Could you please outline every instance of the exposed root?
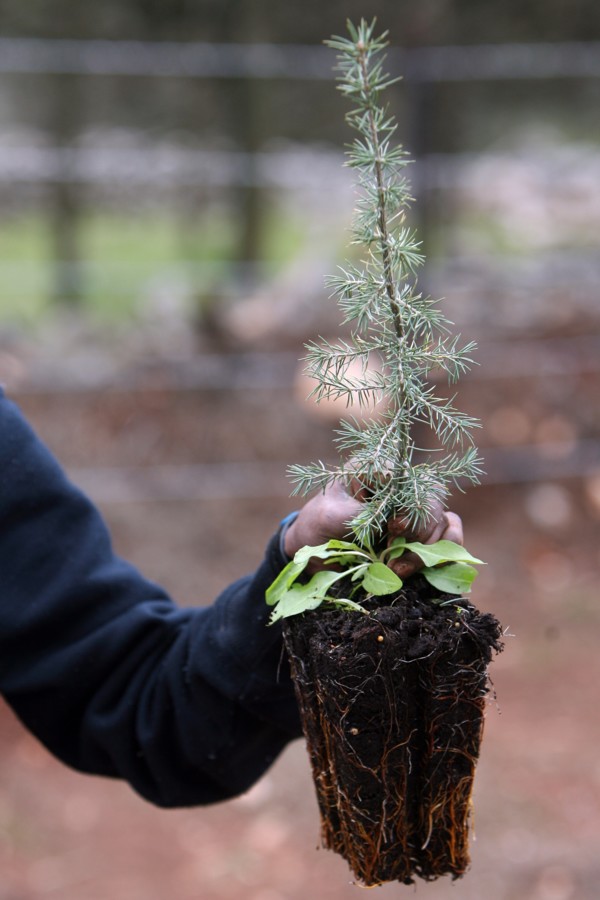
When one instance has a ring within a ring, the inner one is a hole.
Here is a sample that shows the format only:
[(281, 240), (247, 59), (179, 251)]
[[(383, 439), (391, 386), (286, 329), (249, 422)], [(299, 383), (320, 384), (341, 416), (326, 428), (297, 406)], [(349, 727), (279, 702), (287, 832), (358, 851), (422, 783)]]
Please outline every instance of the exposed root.
[(494, 650), (501, 650), (501, 629), (496, 619), (465, 604), (439, 607), (411, 592), (403, 591), (393, 605), (374, 608), (370, 616), (360, 618), (344, 612), (313, 613), (287, 620), (285, 635), (300, 704), (322, 820), (322, 844), (345, 858), (362, 885), (370, 886), (393, 880), (412, 884), (416, 875), (428, 881), (446, 874), (459, 879), (469, 865), (469, 824), (474, 773), (480, 748), (488, 683), (487, 668)]

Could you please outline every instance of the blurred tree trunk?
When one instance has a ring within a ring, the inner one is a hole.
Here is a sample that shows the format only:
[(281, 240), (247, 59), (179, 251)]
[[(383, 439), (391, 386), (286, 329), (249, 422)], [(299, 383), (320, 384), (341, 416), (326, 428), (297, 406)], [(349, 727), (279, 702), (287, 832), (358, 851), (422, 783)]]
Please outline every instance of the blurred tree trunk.
[(242, 169), (244, 184), (237, 189), (237, 226), (235, 260), (240, 265), (244, 280), (254, 281), (257, 266), (261, 259), (264, 251), (264, 228), (265, 198), (264, 191), (259, 182), (260, 175), (257, 156), (261, 146), (260, 124), (259, 119), (260, 100), (259, 83), (254, 79), (241, 79), (230, 84), (231, 119), (233, 127), (232, 132), (238, 145), (244, 154)]
[(65, 75), (53, 75), (50, 87), (50, 127), (53, 143), (59, 154), (60, 164), (51, 188), (49, 219), (54, 272), (51, 297), (54, 302), (72, 305), (81, 304), (84, 292), (80, 253), (80, 235), (82, 206), (81, 187), (72, 168), (69, 156), (69, 148), (73, 147), (81, 127), (82, 80), (79, 76)]
[[(264, 84), (259, 80), (250, 77), (222, 81), (223, 108), (226, 116), (228, 129), (243, 157), (241, 171), (243, 184), (237, 188), (235, 196), (236, 230), (234, 261), (239, 267), (241, 277), (246, 284), (255, 281), (257, 266), (264, 252), (265, 193), (259, 182), (259, 171), (257, 155), (261, 148), (262, 138), (261, 115), (261, 92)], [(265, 40), (265, 34), (261, 31), (262, 17), (258, 6), (241, 0), (230, 0), (221, 7), (220, 29), (222, 41), (242, 43)]]

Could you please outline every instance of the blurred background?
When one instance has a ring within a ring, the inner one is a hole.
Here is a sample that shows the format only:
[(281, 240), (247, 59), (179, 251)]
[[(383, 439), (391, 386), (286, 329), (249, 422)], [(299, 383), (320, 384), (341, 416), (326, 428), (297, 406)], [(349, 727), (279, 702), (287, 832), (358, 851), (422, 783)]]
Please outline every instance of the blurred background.
[[(417, 161), (410, 171), (416, 200), (412, 214), (429, 256), (421, 286), (439, 298), (465, 339), (478, 341), (477, 366), (459, 385), (458, 408), (483, 419), (480, 441), (487, 472), (482, 486), (455, 498), (472, 552), (490, 563), (476, 584), (475, 602), (497, 614), (507, 628), (506, 649), (493, 665), (493, 688), (476, 788), (473, 868), (461, 882), (418, 886), (425, 900), (596, 900), (600, 893), (600, 774), (597, 706), (600, 542), (600, 7), (592, 0), (520, 2), (509, 0), (422, 0), (418, 5), (382, 0), (287, 0), (106, 0), (92, 8), (75, 0), (0, 2), (0, 379), (77, 482), (100, 504), (119, 550), (184, 604), (208, 604), (225, 584), (255, 566), (280, 518), (292, 508), (285, 465), (330, 457), (338, 410), (310, 406), (299, 363), (305, 339), (334, 334), (339, 316), (322, 283), (346, 256), (353, 192), (343, 160), (346, 106), (336, 91), (324, 38), (344, 31), (346, 18), (373, 17), (390, 33), (389, 69), (405, 78), (388, 92), (401, 140)], [(320, 825), (304, 748), (298, 741), (246, 797), (211, 809), (161, 812), (138, 798), (126, 786), (73, 773), (54, 761), (2, 706), (0, 713), (0, 900), (165, 900), (300, 900), (307, 896), (339, 900), (357, 896), (345, 863), (318, 848)], [(413, 889), (391, 884), (380, 896), (413, 895)]]

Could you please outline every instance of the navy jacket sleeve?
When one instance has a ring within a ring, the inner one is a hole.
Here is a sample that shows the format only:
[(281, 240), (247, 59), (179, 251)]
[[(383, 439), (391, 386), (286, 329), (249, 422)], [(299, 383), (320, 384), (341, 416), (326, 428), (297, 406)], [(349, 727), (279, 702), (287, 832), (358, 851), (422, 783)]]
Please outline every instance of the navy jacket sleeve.
[(60, 759), (82, 771), (124, 778), (141, 794), (158, 805), (180, 806), (215, 802), (242, 792), (257, 780), (290, 739), (300, 734), (298, 714), (279, 631), (266, 627), (268, 615), (263, 592), (285, 563), (275, 536), (257, 573), (230, 586), (209, 608), (178, 609), (164, 591), (114, 554), (103, 519), (89, 500), (69, 482), (57, 462), (34, 434), (15, 405), (0, 394), (0, 691), (29, 729)]

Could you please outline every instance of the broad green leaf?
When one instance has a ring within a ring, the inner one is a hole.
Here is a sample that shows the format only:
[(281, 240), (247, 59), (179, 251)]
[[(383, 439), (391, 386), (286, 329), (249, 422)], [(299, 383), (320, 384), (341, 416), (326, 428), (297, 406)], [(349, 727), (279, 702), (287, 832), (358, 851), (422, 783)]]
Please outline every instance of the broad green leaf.
[(325, 544), (313, 546), (306, 546), (299, 549), (292, 560), (279, 574), (266, 591), (266, 601), (268, 605), (275, 605), (282, 598), (306, 567), (312, 558), (318, 558), (328, 562), (350, 564), (356, 561), (357, 556), (361, 559), (369, 559), (357, 544), (338, 540), (331, 540)]
[(270, 618), (270, 625), (280, 619), (299, 614), (316, 608), (322, 603), (324, 598), (314, 595), (302, 589), (306, 587), (305, 585), (294, 585), (281, 599), (275, 607)]
[(300, 565), (306, 566), (311, 558), (316, 558), (325, 559), (330, 553), (328, 543), (314, 546), (304, 546), (297, 551), (294, 557), (293, 562)]
[(420, 542), (406, 542), (405, 548), (419, 556), (425, 566), (431, 567), (448, 562), (479, 564), (486, 564), (480, 560), (471, 555), (465, 548), (454, 542), (446, 540), (441, 540), (432, 544), (424, 544)]
[(364, 555), (366, 550), (357, 543), (334, 539), (331, 540), (326, 545), (333, 550), (349, 551)]
[(357, 555), (361, 557), (366, 557), (365, 553), (357, 544), (338, 540), (331, 540), (324, 544), (313, 546), (305, 546), (299, 549), (294, 557), (294, 562), (305, 567), (310, 559), (315, 558), (331, 561), (348, 561), (353, 559)]
[(291, 587), (293, 583), (305, 568), (307, 563), (300, 564), (293, 560), (285, 566), (266, 591), (265, 598), (268, 605), (275, 605)]
[(363, 581), (363, 587), (369, 593), (378, 596), (390, 594), (399, 590), (402, 586), (402, 581), (386, 564), (379, 562), (374, 562), (367, 567)]
[(390, 561), (401, 557), (406, 551), (406, 546), (407, 542), (405, 537), (399, 537), (394, 539), (385, 552), (386, 558)]
[(309, 582), (305, 584), (293, 584), (280, 598), (271, 616), (271, 624), (281, 618), (299, 614), (308, 610), (317, 608), (324, 600), (329, 589), (333, 583), (343, 577), (343, 573), (327, 571), (319, 571), (313, 575)]
[(444, 592), (459, 595), (469, 593), (471, 589), (471, 585), (478, 573), (474, 567), (461, 562), (457, 562), (439, 567), (425, 567), (420, 571), (431, 585)]

